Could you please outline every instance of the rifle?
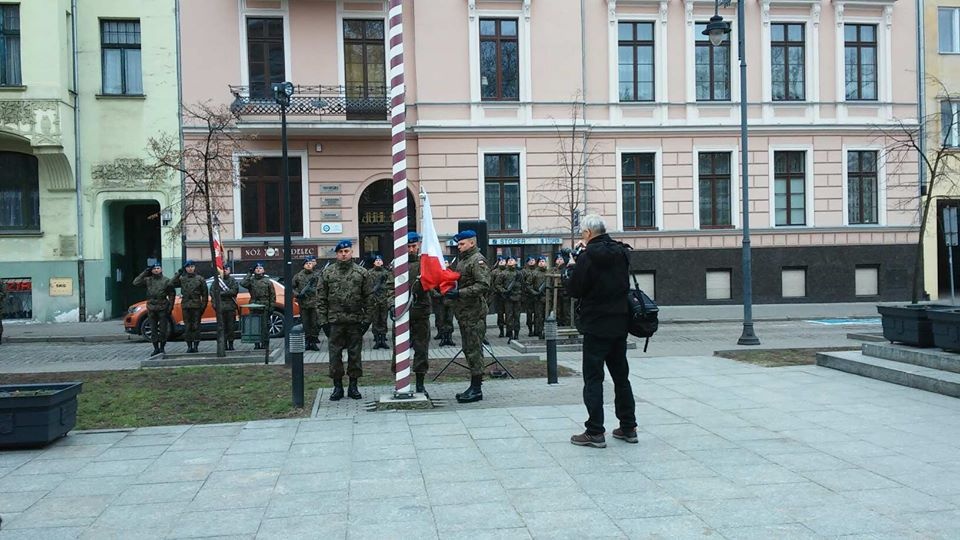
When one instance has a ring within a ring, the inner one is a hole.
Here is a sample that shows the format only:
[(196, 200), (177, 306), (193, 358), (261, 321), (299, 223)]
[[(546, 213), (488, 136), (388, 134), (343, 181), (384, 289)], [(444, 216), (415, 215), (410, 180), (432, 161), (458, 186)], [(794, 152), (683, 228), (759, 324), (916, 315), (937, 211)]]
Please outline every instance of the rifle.
[(505, 299), (509, 296), (513, 289), (516, 284), (518, 277), (519, 279), (519, 272), (514, 272), (514, 276), (510, 283), (504, 292), (501, 296)]
[(320, 276), (317, 275), (310, 278), (306, 287), (297, 295), (298, 299), (302, 299), (316, 292), (319, 281)]

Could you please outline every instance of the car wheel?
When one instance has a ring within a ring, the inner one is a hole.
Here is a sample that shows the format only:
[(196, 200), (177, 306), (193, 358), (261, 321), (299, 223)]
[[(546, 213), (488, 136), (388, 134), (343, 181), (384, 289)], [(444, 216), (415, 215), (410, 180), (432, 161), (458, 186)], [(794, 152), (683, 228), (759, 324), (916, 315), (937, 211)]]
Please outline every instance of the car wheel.
[(284, 336), (284, 316), (282, 312), (278, 311), (272, 311), (269, 316), (268, 329), (270, 338), (278, 338)]
[[(144, 315), (139, 325), (139, 329), (140, 333), (146, 341), (152, 341), (152, 326), (148, 315)], [(170, 330), (173, 324), (172, 321), (168, 321), (168, 327), (167, 338), (169, 341), (170, 335)]]

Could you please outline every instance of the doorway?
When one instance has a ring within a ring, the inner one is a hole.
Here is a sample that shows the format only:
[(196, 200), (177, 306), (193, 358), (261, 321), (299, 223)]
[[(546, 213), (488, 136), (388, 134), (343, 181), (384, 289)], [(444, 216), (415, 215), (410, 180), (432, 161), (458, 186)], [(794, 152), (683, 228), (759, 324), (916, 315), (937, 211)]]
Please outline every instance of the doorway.
[[(373, 255), (380, 255), (388, 265), (393, 261), (393, 230), (392, 213), (393, 209), (392, 196), (393, 187), (391, 179), (382, 179), (371, 184), (362, 193), (358, 207), (359, 241), (358, 256), (366, 260), (372, 259)], [(413, 232), (418, 230), (416, 207), (413, 195), (408, 188), (407, 193), (408, 223), (408, 230)]]
[(149, 265), (162, 259), (162, 247), (160, 225), (160, 205), (155, 201), (113, 201), (105, 204), (105, 212), (108, 222), (106, 244), (110, 253), (110, 273), (107, 279), (107, 292), (111, 299), (111, 317), (122, 317), (130, 305), (145, 298), (145, 288), (132, 286), (133, 279)]

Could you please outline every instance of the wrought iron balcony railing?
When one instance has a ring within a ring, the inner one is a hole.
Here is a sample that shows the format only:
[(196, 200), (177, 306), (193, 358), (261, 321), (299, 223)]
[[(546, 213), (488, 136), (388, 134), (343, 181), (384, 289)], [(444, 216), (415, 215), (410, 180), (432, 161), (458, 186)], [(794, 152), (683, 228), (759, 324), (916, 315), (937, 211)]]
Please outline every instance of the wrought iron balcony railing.
[[(296, 85), (287, 110), (287, 115), (326, 118), (333, 120), (349, 120), (388, 121), (390, 112), (389, 96), (386, 86), (349, 85), (345, 86), (320, 86)], [(264, 85), (244, 86), (231, 85), (230, 90), (234, 97), (231, 108), (238, 116), (280, 116), (280, 106), (274, 99), (272, 89)]]

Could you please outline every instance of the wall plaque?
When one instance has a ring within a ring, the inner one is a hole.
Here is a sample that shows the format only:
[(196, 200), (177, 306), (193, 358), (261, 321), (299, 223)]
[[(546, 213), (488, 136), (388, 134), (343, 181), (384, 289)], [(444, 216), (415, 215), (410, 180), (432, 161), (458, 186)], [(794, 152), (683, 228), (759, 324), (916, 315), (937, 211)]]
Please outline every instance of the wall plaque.
[(321, 212), (321, 218), (325, 220), (341, 220), (341, 211), (325, 210)]
[(341, 188), (340, 184), (320, 184), (320, 192), (323, 194), (337, 194), (341, 192)]
[(49, 296), (73, 296), (73, 278), (50, 278), (49, 283)]
[(342, 199), (341, 197), (322, 197), (321, 200), (321, 206), (330, 207), (340, 207)]

